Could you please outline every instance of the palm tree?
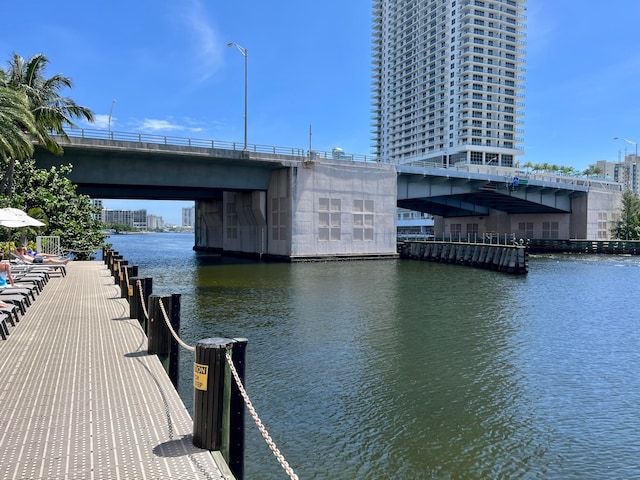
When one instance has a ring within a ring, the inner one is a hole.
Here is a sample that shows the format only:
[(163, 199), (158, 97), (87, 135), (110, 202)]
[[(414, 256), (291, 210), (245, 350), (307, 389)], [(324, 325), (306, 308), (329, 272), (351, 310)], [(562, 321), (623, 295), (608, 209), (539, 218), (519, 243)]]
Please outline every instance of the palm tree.
[[(83, 118), (92, 123), (94, 115), (88, 108), (78, 105), (71, 98), (59, 96), (62, 90), (73, 86), (71, 79), (60, 74), (55, 75), (50, 78), (45, 78), (45, 70), (49, 62), (43, 54), (37, 54), (26, 60), (15, 52), (13, 58), (9, 61), (7, 70), (0, 68), (0, 85), (23, 93), (27, 97), (29, 108), (35, 121), (35, 129), (34, 140), (53, 153), (62, 154), (63, 150), (54, 137), (59, 135), (65, 140), (69, 140), (64, 127), (76, 127), (72, 119)], [(16, 158), (12, 156), (9, 160), (8, 168), (0, 184), (0, 192), (11, 194), (12, 176)]]
[(534, 169), (534, 164), (530, 161), (528, 161), (522, 165), (522, 168), (526, 170), (528, 170), (528, 172), (532, 172)]
[(0, 86), (0, 159), (6, 162), (11, 159), (20, 158), (27, 158), (32, 155), (34, 148), (31, 136), (37, 134), (35, 124), (35, 120), (29, 108), (28, 98), (23, 93), (7, 88)]

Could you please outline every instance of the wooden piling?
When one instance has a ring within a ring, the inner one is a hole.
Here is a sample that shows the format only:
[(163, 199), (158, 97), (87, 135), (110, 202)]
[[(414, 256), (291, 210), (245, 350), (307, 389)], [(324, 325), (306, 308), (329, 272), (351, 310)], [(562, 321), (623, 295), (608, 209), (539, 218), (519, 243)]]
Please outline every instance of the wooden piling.
[(224, 383), (225, 385), (226, 349), (234, 341), (226, 338), (210, 338), (197, 342), (196, 346), (194, 370), (194, 420), (193, 443), (196, 447), (211, 450), (221, 450), (223, 446)]
[(148, 338), (148, 353), (157, 355), (163, 365), (173, 384), (177, 387), (178, 380), (179, 344), (173, 337), (170, 330), (167, 325), (164, 314), (161, 307), (161, 301), (168, 319), (175, 332), (179, 334), (180, 318), (180, 294), (175, 294), (171, 295), (150, 295), (148, 302), (149, 321), (147, 334)]
[(131, 285), (129, 279), (138, 275), (138, 265), (125, 265), (120, 272), (120, 278), (121, 298), (125, 298), (130, 300), (133, 293)]

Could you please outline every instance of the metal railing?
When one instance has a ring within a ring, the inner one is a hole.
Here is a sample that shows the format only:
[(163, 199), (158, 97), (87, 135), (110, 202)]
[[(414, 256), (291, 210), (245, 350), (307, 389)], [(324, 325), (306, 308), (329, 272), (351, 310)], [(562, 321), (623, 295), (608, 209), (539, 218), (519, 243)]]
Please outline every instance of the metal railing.
[[(127, 142), (142, 144), (167, 145), (211, 149), (219, 149), (244, 152), (244, 142), (233, 142), (218, 140), (213, 140), (154, 134), (83, 128), (69, 128), (64, 130), (70, 138)], [(315, 150), (309, 151), (301, 148), (254, 144), (247, 144), (247, 151), (255, 153), (275, 154), (287, 156), (306, 157), (312, 161), (316, 159), (329, 159), (356, 162), (377, 162), (378, 158), (371, 155), (365, 155), (319, 151)]]
[(528, 241), (518, 236), (516, 233), (502, 233), (496, 232), (474, 233), (463, 234), (460, 232), (449, 232), (451, 233), (428, 234), (397, 234), (397, 242), (435, 242), (458, 243), (486, 244), (503, 245), (523, 245)]
[[(212, 149), (222, 149), (236, 151), (244, 151), (244, 143), (173, 136), (141, 133), (114, 131), (107, 131), (99, 129), (75, 128), (70, 128), (65, 131), (69, 137), (74, 138), (91, 139), (129, 142), (143, 144), (168, 145)], [(287, 147), (253, 144), (247, 144), (247, 150), (251, 152), (276, 154), (294, 156), (305, 156), (305, 150), (293, 147)]]
[[(516, 167), (512, 167), (484, 164), (486, 165), (469, 163), (466, 161), (459, 162), (446, 168), (442, 166), (442, 161), (438, 162), (417, 160), (402, 165), (427, 169), (435, 169), (493, 175), (503, 177), (503, 181), (512, 185), (514, 178), (521, 180), (534, 180), (544, 182), (559, 184), (580, 186), (610, 191), (622, 191), (623, 187), (621, 183), (610, 180), (606, 178), (564, 174), (549, 172), (527, 172)], [(519, 185), (523, 186), (525, 185), (522, 181)]]
[[(558, 183), (599, 188), (605, 190), (621, 191), (623, 187), (620, 183), (601, 178), (574, 176), (550, 173), (535, 173), (527, 172), (511, 167), (471, 164), (464, 161), (448, 167), (443, 167), (442, 163), (438, 162), (418, 160), (408, 163), (392, 162), (398, 165), (403, 165), (434, 169), (463, 171), (467, 172), (496, 174), (505, 176), (506, 181), (511, 181), (515, 177)], [(65, 131), (69, 137), (86, 139), (129, 142), (141, 144), (167, 145), (198, 148), (226, 150), (244, 152), (244, 143), (217, 140), (197, 139), (185, 137), (84, 128), (69, 128)], [(353, 154), (335, 150), (330, 152), (317, 150), (307, 150), (299, 148), (254, 144), (247, 144), (247, 151), (255, 153), (273, 154), (287, 156), (303, 157), (307, 161), (322, 160), (335, 160), (349, 162), (382, 162), (381, 158), (374, 155)]]

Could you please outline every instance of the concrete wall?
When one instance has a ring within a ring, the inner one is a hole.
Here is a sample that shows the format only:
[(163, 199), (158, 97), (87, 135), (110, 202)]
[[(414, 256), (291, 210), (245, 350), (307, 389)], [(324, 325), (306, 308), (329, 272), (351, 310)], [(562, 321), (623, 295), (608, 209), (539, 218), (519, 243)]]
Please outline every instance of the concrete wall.
[(200, 201), (196, 203), (196, 247), (240, 253), (266, 255), (296, 260), (316, 258), (397, 256), (395, 223), (397, 197), (396, 174), (394, 167), (386, 164), (320, 160), (314, 162), (300, 163), (295, 166), (273, 170), (267, 191), (239, 192), (224, 192), (222, 200)]
[(195, 247), (209, 249), (223, 249), (223, 204), (222, 200), (213, 199), (211, 200), (197, 200), (195, 203)]
[[(597, 190), (590, 190), (588, 197), (588, 208), (586, 214), (586, 234), (585, 239), (594, 240), (607, 240), (611, 238), (610, 230), (614, 223), (619, 217), (622, 206), (622, 192), (605, 191)], [(572, 237), (576, 239), (582, 237)]]
[(223, 192), (223, 250), (231, 252), (250, 253), (261, 255), (266, 252), (266, 192), (259, 191), (251, 192)]
[[(485, 233), (514, 234), (519, 238), (556, 239), (567, 240), (571, 239), (604, 240), (610, 239), (610, 228), (619, 214), (621, 206), (621, 192), (590, 189), (587, 195), (582, 195), (572, 199), (571, 203), (572, 213), (512, 214), (491, 210), (489, 216), (448, 217), (448, 218), (436, 217), (435, 226), (436, 237), (441, 238), (444, 232), (445, 238), (449, 238), (452, 233), (456, 239), (458, 230), (457, 226), (461, 225), (461, 238), (467, 238), (468, 231), (473, 231), (473, 225), (477, 225), (477, 237), (481, 238)], [(475, 235), (472, 232), (469, 238), (473, 239)]]
[(273, 171), (267, 194), (268, 227), (266, 232), (267, 240), (267, 253), (276, 256), (289, 257), (291, 254), (291, 243), (292, 245), (291, 233), (293, 205), (295, 198), (292, 198), (292, 187), (291, 183), (299, 167), (293, 167)]
[[(394, 167), (386, 164), (333, 162), (322, 160), (292, 169), (289, 183), (291, 214), (291, 247), (290, 254), (293, 259), (311, 257), (396, 255), (396, 214), (397, 194), (396, 173)], [(277, 186), (283, 193), (285, 179), (278, 178)], [(270, 188), (270, 198), (275, 198)]]

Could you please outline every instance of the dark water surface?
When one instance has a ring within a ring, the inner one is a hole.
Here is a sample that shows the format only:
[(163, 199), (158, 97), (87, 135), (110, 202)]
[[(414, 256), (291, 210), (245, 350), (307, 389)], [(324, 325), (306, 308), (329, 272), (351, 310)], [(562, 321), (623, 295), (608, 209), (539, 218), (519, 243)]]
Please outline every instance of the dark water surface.
[[(126, 260), (140, 267), (140, 276), (153, 278), (155, 294), (182, 293), (182, 338), (192, 346), (200, 339), (219, 336), (248, 338), (247, 390), (260, 416), (285, 458), (302, 479), (640, 479), (640, 334), (637, 300), (640, 287), (640, 257), (565, 255), (531, 257), (528, 276), (520, 277), (456, 266), (404, 260), (286, 264), (270, 264), (221, 260), (218, 256), (192, 252), (193, 236), (184, 234), (114, 235), (108, 240)], [(246, 479), (287, 479), (249, 416), (247, 422)], [(192, 405), (193, 355), (183, 350), (180, 393), (189, 409)]]

